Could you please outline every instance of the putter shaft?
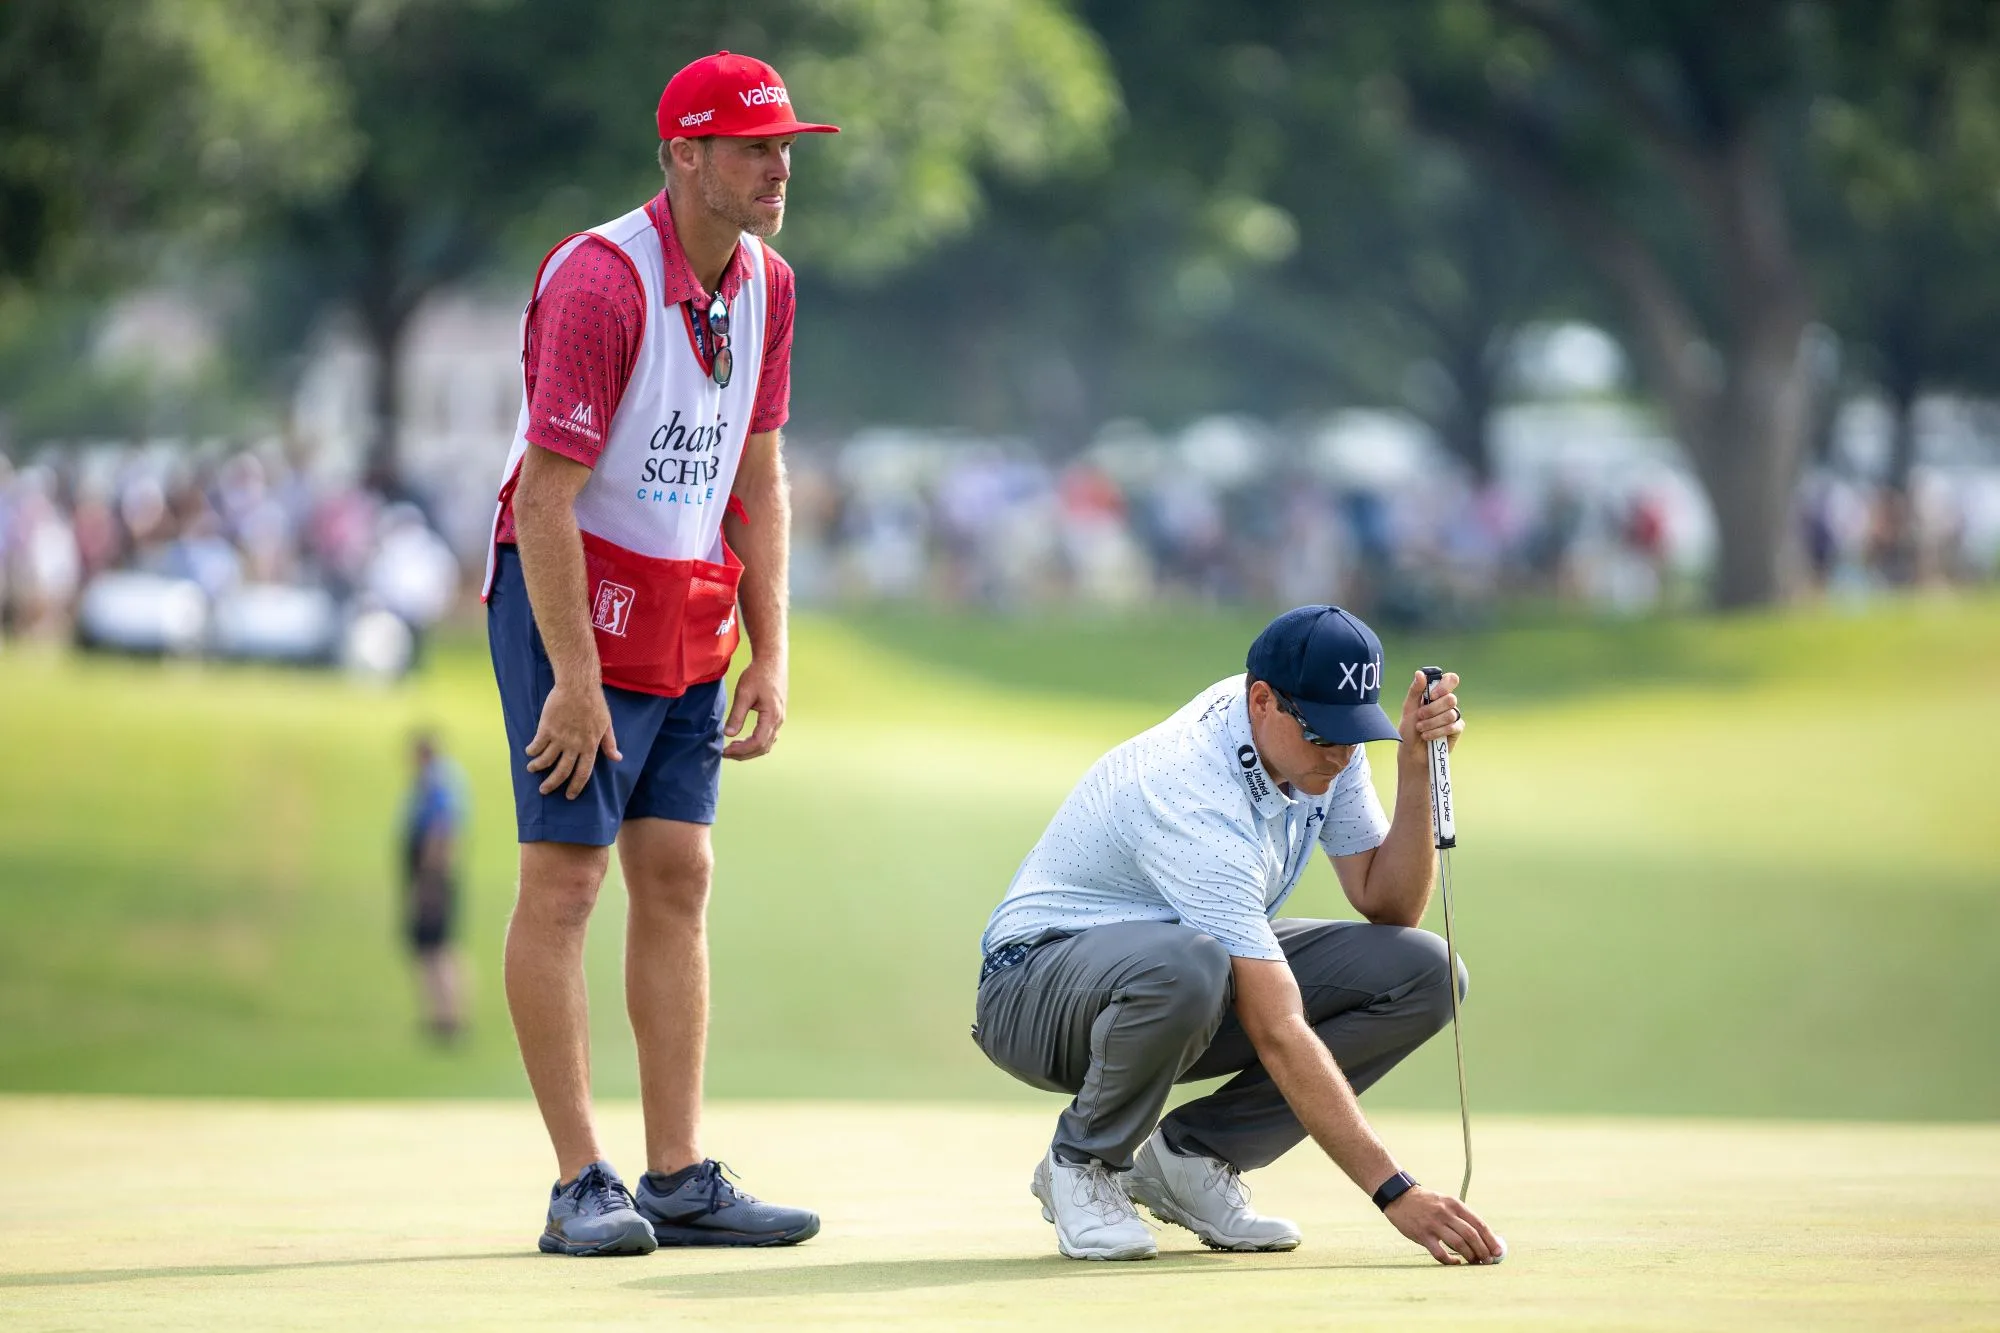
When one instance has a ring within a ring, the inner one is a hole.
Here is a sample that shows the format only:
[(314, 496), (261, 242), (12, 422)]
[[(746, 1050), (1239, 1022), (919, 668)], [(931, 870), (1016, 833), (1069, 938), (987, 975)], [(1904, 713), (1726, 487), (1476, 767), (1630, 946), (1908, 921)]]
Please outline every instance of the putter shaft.
[(1459, 1196), (1462, 1201), (1466, 1199), (1472, 1174), (1472, 1145), (1461, 1031), (1460, 1006), (1450, 875), (1450, 853), (1448, 849), (1439, 851), (1439, 872), (1448, 954), (1449, 985), (1454, 1046), (1461, 1116), (1464, 1164), (1464, 1173)]

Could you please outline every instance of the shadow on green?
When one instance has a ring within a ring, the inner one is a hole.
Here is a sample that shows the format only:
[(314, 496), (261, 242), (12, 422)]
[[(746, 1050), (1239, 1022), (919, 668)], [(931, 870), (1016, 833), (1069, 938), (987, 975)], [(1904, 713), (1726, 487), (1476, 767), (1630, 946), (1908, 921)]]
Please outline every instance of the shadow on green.
[(285, 1272), (510, 1259), (543, 1258), (531, 1249), (489, 1253), (400, 1256), (234, 1265), (172, 1265), (140, 1268), (96, 1269), (0, 1274), (0, 1288), (19, 1288), (98, 1285), (152, 1280), (258, 1276)]
[(995, 1283), (1071, 1278), (1130, 1278), (1211, 1275), (1224, 1270), (1263, 1269), (1302, 1271), (1422, 1269), (1429, 1261), (1397, 1263), (1300, 1264), (1287, 1261), (1208, 1253), (1179, 1253), (1140, 1263), (1088, 1263), (1048, 1254), (1032, 1258), (948, 1258), (866, 1261), (720, 1273), (666, 1275), (626, 1283), (626, 1287), (690, 1299), (760, 1299), (868, 1294)]
[[(1166, 1276), (1216, 1273), (1223, 1268), (1273, 1268), (1314, 1271), (1423, 1268), (1423, 1263), (1300, 1264), (1203, 1253), (1166, 1255), (1153, 1262), (1134, 1264), (1087, 1264), (1052, 1255), (1029, 1258), (949, 1258), (851, 1262), (702, 1274), (679, 1273), (627, 1282), (626, 1287), (687, 1299), (760, 1299), (905, 1291), (991, 1283), (1116, 1274)], [(256, 1277), (277, 1273), (425, 1264), (532, 1259), (547, 1262), (546, 1257), (525, 1249), (490, 1253), (399, 1256), (230, 1265), (186, 1265), (0, 1274), (0, 1288), (84, 1286), (159, 1280)]]

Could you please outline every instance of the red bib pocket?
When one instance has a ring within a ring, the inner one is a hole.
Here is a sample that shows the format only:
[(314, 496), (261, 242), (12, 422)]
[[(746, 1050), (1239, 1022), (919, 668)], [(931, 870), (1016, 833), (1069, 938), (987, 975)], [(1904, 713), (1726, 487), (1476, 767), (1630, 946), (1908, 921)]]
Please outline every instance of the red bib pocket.
[(589, 610), (605, 685), (666, 697), (677, 697), (693, 685), (716, 679), (725, 673), (739, 639), (734, 604), (743, 566), (724, 543), (724, 563), (647, 557), (586, 532), (582, 534)]

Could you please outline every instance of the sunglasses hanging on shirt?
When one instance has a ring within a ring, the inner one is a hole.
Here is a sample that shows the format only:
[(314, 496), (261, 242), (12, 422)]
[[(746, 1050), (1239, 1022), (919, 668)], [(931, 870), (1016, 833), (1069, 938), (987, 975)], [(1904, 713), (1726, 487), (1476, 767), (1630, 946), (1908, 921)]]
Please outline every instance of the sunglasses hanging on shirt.
[(721, 295), (717, 294), (708, 306), (705, 317), (706, 327), (714, 342), (714, 350), (710, 365), (711, 378), (719, 388), (727, 388), (733, 375), (733, 358), (729, 343), (729, 306)]

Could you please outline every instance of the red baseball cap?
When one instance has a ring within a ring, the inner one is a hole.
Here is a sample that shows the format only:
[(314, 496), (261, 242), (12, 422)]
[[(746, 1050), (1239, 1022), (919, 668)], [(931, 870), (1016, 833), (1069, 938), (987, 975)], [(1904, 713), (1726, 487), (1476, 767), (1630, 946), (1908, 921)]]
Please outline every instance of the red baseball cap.
[(719, 137), (762, 138), (807, 133), (838, 133), (837, 126), (799, 122), (792, 112), (789, 95), (774, 67), (754, 58), (724, 51), (696, 60), (679, 71), (666, 86), (658, 106), (657, 125), (662, 140), (680, 137)]

